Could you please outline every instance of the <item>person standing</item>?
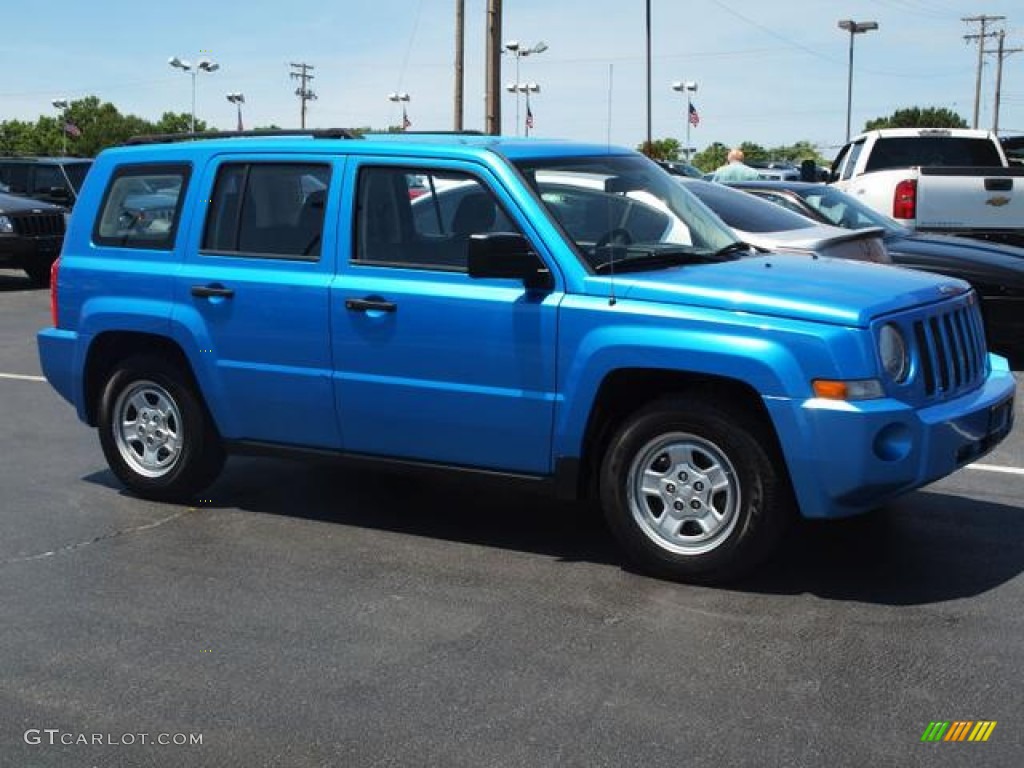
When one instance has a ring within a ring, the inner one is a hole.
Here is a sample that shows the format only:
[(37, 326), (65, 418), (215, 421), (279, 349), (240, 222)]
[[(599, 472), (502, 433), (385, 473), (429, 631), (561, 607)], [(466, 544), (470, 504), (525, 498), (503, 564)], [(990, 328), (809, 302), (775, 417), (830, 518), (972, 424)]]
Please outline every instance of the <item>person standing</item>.
[(744, 163), (744, 152), (738, 148), (731, 148), (727, 156), (727, 163), (716, 170), (712, 179), (716, 182), (755, 180), (759, 178), (758, 171)]

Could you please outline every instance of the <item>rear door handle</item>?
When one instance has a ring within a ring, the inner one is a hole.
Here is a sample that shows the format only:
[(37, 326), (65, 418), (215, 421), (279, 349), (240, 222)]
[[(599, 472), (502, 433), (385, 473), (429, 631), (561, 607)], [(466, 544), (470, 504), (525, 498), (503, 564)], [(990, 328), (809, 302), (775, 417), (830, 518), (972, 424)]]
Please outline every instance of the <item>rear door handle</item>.
[(230, 298), (234, 297), (234, 290), (219, 284), (210, 284), (208, 285), (196, 285), (191, 287), (191, 295), (200, 298), (209, 298), (213, 297)]
[(386, 312), (395, 312), (397, 309), (397, 304), (383, 299), (373, 297), (362, 299), (346, 299), (345, 306), (347, 310), (361, 312), (371, 311)]

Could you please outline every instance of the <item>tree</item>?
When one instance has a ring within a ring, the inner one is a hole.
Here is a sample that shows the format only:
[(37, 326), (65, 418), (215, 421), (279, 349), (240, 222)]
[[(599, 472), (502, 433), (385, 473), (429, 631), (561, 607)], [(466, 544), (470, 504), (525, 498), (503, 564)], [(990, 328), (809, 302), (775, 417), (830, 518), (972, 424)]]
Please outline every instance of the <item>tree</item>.
[(680, 159), (682, 150), (682, 146), (678, 140), (672, 137), (663, 139), (653, 140), (649, 145), (645, 142), (637, 146), (637, 150), (654, 160), (671, 161), (676, 161)]
[[(766, 149), (761, 145), (751, 142), (744, 142), (739, 145), (745, 156), (745, 160), (752, 162), (786, 162), (798, 165), (805, 160), (812, 160), (819, 165), (828, 165), (829, 161), (819, 153), (815, 145), (803, 139), (791, 145), (784, 145)], [(727, 163), (727, 155), (730, 148), (720, 142), (715, 142), (693, 157), (693, 164), (704, 172), (710, 172)]]
[(868, 121), (864, 126), (865, 131), (887, 128), (967, 128), (968, 124), (958, 113), (946, 108), (929, 107), (925, 108), (913, 107), (898, 110), (888, 117), (881, 117)]
[(703, 150), (693, 156), (692, 164), (706, 173), (712, 172), (717, 168), (725, 164), (727, 160), (727, 155), (730, 148), (721, 142), (714, 142)]
[[(155, 123), (151, 124), (149, 132), (160, 134), (180, 133), (189, 132), (191, 128), (191, 113), (186, 113), (164, 112), (159, 120)], [(204, 121), (197, 119), (195, 123), (195, 130), (198, 132), (204, 132), (210, 129)]]
[[(132, 136), (157, 133), (174, 133), (188, 131), (191, 118), (190, 114), (167, 112), (155, 123), (133, 115), (123, 115), (113, 104), (100, 101), (95, 95), (71, 102), (62, 117), (40, 116), (35, 123), (15, 120), (0, 121), (0, 154), (49, 156), (64, 154), (91, 157), (108, 147), (122, 143)], [(206, 131), (209, 127), (202, 121), (196, 120), (196, 131)]]

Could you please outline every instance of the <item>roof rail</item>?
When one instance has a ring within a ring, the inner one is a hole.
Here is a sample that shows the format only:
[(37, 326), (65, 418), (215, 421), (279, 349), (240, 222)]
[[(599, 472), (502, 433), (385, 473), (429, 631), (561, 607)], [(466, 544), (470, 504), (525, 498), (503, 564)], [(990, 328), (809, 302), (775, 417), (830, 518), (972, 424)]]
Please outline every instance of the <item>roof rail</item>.
[(461, 135), (478, 136), (485, 135), (482, 131), (475, 129), (466, 129), (462, 130), (432, 130), (410, 131), (406, 130), (402, 131), (387, 132), (381, 131), (373, 132), (369, 132), (369, 135), (391, 135), (395, 136), (408, 135), (416, 136), (421, 135), (427, 136), (432, 135), (448, 136), (453, 135)]
[(137, 145), (161, 143), (170, 143), (202, 139), (227, 138), (271, 137), (284, 136), (308, 136), (314, 138), (347, 139), (356, 139), (360, 137), (347, 129), (337, 128), (327, 129), (266, 129), (243, 131), (223, 131), (189, 132), (143, 135), (133, 136), (125, 141), (123, 145)]

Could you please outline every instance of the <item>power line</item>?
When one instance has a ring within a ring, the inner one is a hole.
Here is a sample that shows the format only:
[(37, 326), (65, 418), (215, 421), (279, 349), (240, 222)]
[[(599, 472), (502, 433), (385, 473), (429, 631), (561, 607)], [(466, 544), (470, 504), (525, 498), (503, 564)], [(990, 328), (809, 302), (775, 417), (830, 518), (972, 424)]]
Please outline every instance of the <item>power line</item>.
[(290, 63), (290, 67), (297, 71), (290, 72), (290, 78), (300, 80), (300, 86), (296, 89), (295, 93), (301, 100), (300, 129), (305, 129), (306, 107), (307, 101), (316, 100), (317, 96), (311, 89), (307, 87), (307, 82), (314, 79), (314, 75), (308, 73), (316, 67), (305, 63)]

